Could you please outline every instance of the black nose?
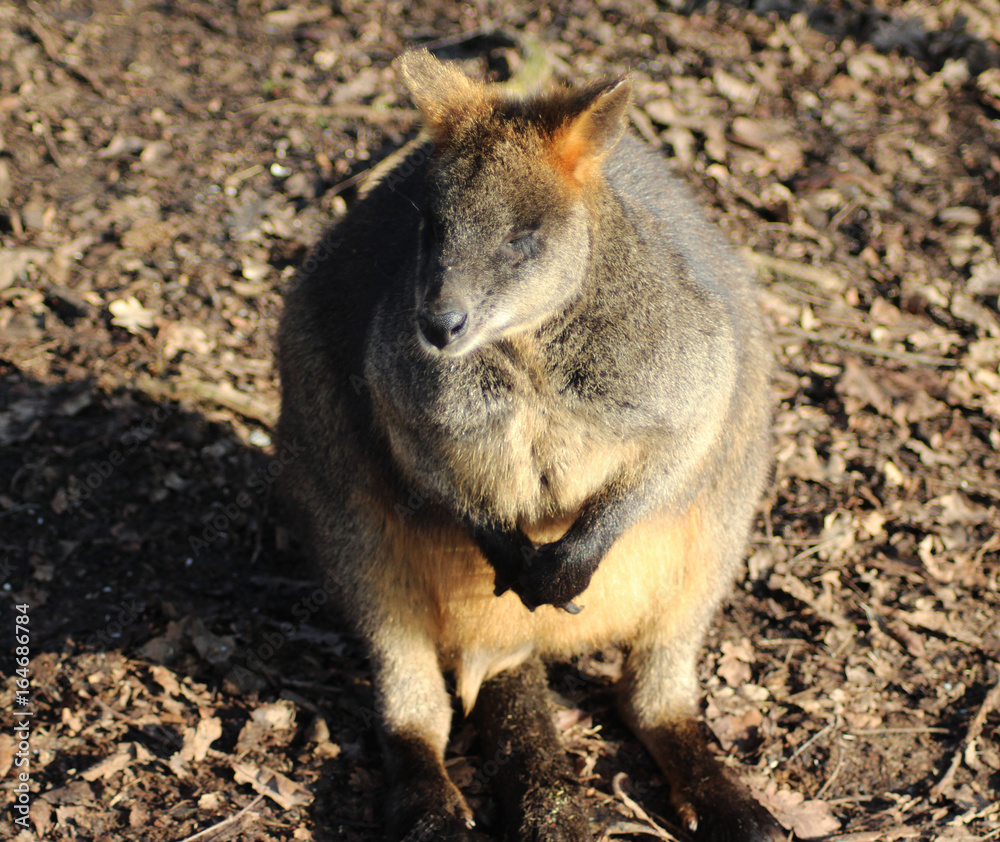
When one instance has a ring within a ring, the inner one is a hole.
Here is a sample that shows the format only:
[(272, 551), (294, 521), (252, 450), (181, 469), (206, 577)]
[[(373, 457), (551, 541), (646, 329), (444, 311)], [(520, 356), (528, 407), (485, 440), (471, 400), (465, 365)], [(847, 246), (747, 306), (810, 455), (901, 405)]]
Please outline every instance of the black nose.
[(465, 311), (457, 309), (451, 309), (441, 313), (431, 312), (423, 308), (418, 315), (418, 322), (421, 333), (434, 346), (441, 349), (458, 339), (465, 331), (468, 321), (468, 315)]

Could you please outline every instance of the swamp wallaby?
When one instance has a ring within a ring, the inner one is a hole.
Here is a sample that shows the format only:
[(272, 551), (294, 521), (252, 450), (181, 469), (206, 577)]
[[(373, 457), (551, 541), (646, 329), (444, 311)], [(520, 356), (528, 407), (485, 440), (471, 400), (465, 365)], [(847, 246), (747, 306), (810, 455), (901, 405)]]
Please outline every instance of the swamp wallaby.
[(424, 118), (424, 134), (396, 159), (314, 252), (287, 298), (278, 342), (283, 398), (279, 435), (308, 449), (284, 474), (287, 502), (315, 559), (338, 585), (342, 607), (369, 648), (390, 782), (390, 826), (394, 839), (471, 840), (472, 813), (442, 764), (452, 711), (444, 675), (451, 672), (466, 710), (474, 713), (488, 754), (507, 758), (493, 779), (511, 840), (578, 842), (591, 838), (548, 710), (542, 658), (558, 658), (616, 643), (629, 652), (620, 690), (621, 712), (668, 776), (679, 821), (699, 840), (744, 842), (782, 838), (773, 818), (716, 761), (699, 730), (696, 662), (704, 633), (736, 574), (769, 461), (769, 361), (752, 278), (655, 154), (624, 132), (632, 87), (626, 78), (518, 97), (472, 79), (421, 50), (405, 54), (397, 65)]

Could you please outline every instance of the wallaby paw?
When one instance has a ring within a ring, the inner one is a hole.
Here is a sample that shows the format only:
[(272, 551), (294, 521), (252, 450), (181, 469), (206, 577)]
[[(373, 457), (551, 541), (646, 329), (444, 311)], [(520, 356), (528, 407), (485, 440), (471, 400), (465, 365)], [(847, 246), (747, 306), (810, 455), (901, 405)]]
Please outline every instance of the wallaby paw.
[[(540, 546), (527, 560), (512, 587), (527, 608), (532, 611), (540, 605), (569, 606), (575, 598), (586, 589), (599, 561), (580, 558), (573, 545), (564, 539)], [(578, 613), (578, 607), (572, 606), (568, 613)]]
[(516, 837), (510, 837), (510, 842), (592, 842), (593, 838), (590, 832), (586, 821), (581, 818), (563, 816), (556, 819), (551, 819), (543, 825), (521, 829)]
[(766, 809), (759, 804), (748, 794), (739, 793), (728, 798), (715, 800), (711, 803), (703, 802), (698, 807), (693, 800), (682, 799), (674, 805), (680, 824), (698, 842), (784, 842), (788, 835)]
[(449, 816), (433, 815), (422, 816), (404, 835), (391, 837), (399, 839), (399, 842), (480, 842), (486, 838), (471, 830), (465, 822)]
[(471, 811), (458, 789), (449, 781), (430, 780), (426, 781), (413, 781), (397, 786), (390, 795), (390, 817), (389, 838), (403, 842), (473, 842), (484, 838), (471, 832), (474, 822)]
[(536, 790), (527, 796), (521, 806), (522, 815), (518, 827), (512, 828), (507, 838), (512, 842), (592, 842), (593, 837), (580, 804), (570, 793), (560, 787), (553, 790)]

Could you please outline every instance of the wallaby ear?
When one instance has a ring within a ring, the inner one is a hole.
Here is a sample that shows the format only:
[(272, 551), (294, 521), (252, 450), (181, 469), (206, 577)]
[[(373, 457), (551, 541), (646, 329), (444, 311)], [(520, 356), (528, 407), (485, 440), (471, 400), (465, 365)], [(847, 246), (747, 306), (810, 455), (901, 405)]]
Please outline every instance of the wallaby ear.
[(425, 49), (417, 49), (404, 54), (396, 61), (396, 65), (408, 90), (423, 115), (425, 126), (437, 146), (445, 145), (449, 141), (454, 129), (461, 120), (484, 109), (487, 105), (486, 86), (468, 77), (454, 66), (441, 62)]
[(553, 150), (558, 168), (566, 175), (578, 182), (585, 181), (592, 166), (619, 141), (625, 130), (627, 122), (627, 110), (631, 102), (632, 82), (626, 75), (616, 80), (585, 89), (572, 104), (575, 112), (554, 139)]

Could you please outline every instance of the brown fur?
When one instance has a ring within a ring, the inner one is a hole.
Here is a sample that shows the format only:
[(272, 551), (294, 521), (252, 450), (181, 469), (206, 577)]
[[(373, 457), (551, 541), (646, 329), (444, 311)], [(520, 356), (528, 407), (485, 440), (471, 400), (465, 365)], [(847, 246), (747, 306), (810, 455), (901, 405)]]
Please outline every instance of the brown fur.
[[(614, 643), (630, 649), (622, 688), (622, 713), (668, 774), (679, 818), (704, 842), (761, 842), (778, 838), (776, 824), (714, 760), (697, 726), (696, 660), (703, 633), (736, 574), (768, 459), (768, 357), (750, 277), (657, 159), (623, 132), (631, 92), (627, 80), (603, 81), (517, 99), (468, 78), (421, 51), (403, 57), (400, 70), (424, 116), (427, 135), (384, 166), (350, 215), (317, 249), (288, 297), (279, 336), (283, 397), (280, 435), (310, 448), (284, 475), (286, 498), (313, 555), (340, 586), (344, 609), (369, 647), (389, 769), (392, 833), (465, 840), (470, 813), (442, 765), (451, 712), (443, 674), (452, 673), (466, 711), (475, 709), (489, 739), (520, 746), (517, 762), (496, 780), (514, 839), (583, 842), (587, 835), (567, 786), (565, 763), (548, 763), (556, 737), (545, 721), (537, 658), (561, 658)], [(536, 785), (516, 780), (537, 773)]]
[[(433, 639), (446, 670), (454, 672), (464, 708), (471, 711), (481, 682), (506, 667), (515, 666), (533, 654), (559, 659), (637, 637), (643, 630), (655, 627), (660, 634), (671, 636), (684, 631), (700, 616), (703, 604), (714, 603), (720, 582), (706, 580), (701, 551), (698, 511), (693, 508), (687, 517), (673, 523), (666, 518), (643, 521), (618, 540), (604, 559), (579, 604), (585, 609), (572, 617), (549, 606), (528, 613), (512, 591), (495, 598), (492, 572), (466, 533), (454, 524), (442, 524), (426, 531), (388, 520), (395, 560), (384, 568), (385, 578), (377, 587), (393, 602), (404, 604), (416, 598), (431, 606), (422, 631)], [(540, 543), (556, 539), (566, 532), (569, 521), (552, 521), (527, 534)], [(668, 598), (672, 609), (668, 616), (654, 616)]]

